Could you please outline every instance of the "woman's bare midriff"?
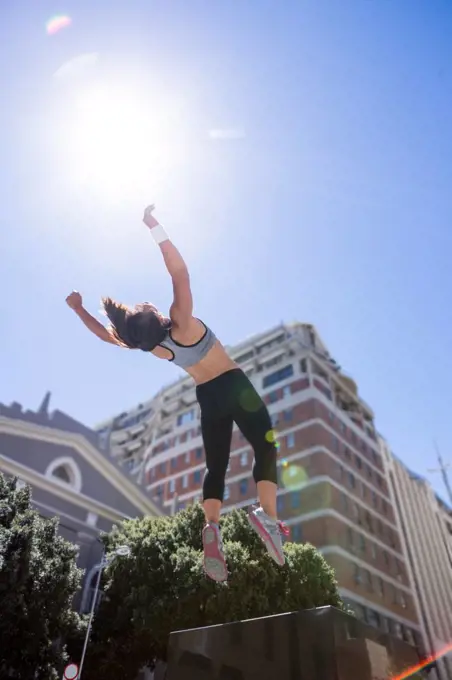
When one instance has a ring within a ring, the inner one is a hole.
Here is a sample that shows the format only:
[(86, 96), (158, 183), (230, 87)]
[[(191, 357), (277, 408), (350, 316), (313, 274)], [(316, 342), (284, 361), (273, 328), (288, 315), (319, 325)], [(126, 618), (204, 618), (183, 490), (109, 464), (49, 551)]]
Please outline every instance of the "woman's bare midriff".
[(229, 357), (221, 343), (217, 341), (202, 360), (193, 366), (186, 368), (186, 372), (192, 377), (197, 385), (205, 383), (217, 377), (230, 370), (237, 368), (237, 364)]
[[(229, 357), (221, 342), (217, 340), (204, 358), (196, 364), (184, 369), (194, 380), (197, 385), (205, 383), (221, 375), (226, 372), (238, 367), (236, 363)], [(192, 325), (185, 333), (181, 334), (177, 329), (173, 329), (172, 336), (176, 341), (186, 346), (189, 346), (199, 341), (205, 332), (205, 326), (198, 319), (193, 319)], [(151, 352), (160, 359), (171, 360), (172, 354), (168, 349), (161, 347), (157, 347)]]

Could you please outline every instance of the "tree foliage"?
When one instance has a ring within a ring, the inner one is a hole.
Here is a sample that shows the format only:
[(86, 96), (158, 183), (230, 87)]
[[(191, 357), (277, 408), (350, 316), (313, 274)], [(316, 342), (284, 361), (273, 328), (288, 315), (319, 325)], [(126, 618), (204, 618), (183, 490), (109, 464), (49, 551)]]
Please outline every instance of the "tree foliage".
[(59, 536), (57, 519), (43, 519), (30, 505), (30, 487), (17, 488), (17, 480), (7, 480), (0, 472), (0, 679), (19, 678), (23, 680), (50, 680), (61, 677), (62, 668), (67, 658), (64, 645), (61, 640), (73, 634), (81, 625), (79, 617), (71, 608), (73, 597), (80, 584), (80, 572), (76, 567), (76, 547)]
[(131, 547), (131, 557), (114, 559), (106, 573), (105, 594), (95, 619), (93, 634), (84, 670), (85, 680), (102, 680), (113, 677), (119, 680), (133, 680), (141, 667), (152, 666), (156, 659), (165, 659), (168, 636), (171, 631), (204, 626), (325, 605), (342, 606), (333, 571), (312, 545), (285, 544), (286, 564), (283, 568), (277, 566), (267, 554), (261, 541), (249, 526), (245, 512), (234, 510), (222, 519), (222, 532), (230, 575), (227, 584), (218, 584), (208, 579), (203, 573), (201, 535), (204, 520), (201, 505), (193, 505), (173, 517), (145, 518), (125, 522), (121, 528), (117, 528), (105, 539), (107, 551), (125, 543)]

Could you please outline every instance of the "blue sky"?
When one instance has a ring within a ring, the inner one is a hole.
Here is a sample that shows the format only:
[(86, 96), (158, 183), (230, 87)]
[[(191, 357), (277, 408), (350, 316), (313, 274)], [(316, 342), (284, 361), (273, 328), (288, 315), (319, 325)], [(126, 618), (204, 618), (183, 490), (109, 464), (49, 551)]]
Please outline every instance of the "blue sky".
[[(167, 310), (172, 289), (159, 254), (140, 222), (144, 204), (156, 201), (159, 216), (186, 257), (191, 271), (197, 313), (228, 345), (285, 320), (314, 322), (336, 360), (357, 380), (362, 396), (374, 407), (378, 426), (399, 456), (422, 475), (435, 463), (432, 439), (436, 437), (446, 459), (452, 447), (451, 388), (452, 196), (451, 55), (452, 4), (447, 0), (351, 0), (260, 2), (155, 1), (95, 2), (38, 3), (24, 0), (2, 10), (0, 29), (0, 147), (2, 151), (1, 271), (0, 400), (35, 408), (47, 388), (54, 392), (54, 405), (90, 425), (143, 400), (179, 375), (175, 367), (138, 353), (105, 346), (89, 334), (63, 302), (72, 287), (82, 291), (87, 307), (95, 313), (104, 294), (129, 302), (150, 300)], [(117, 126), (85, 130), (79, 104), (102, 90)], [(45, 22), (59, 12), (72, 17), (72, 25), (49, 37)], [(150, 127), (143, 128), (118, 114), (130, 101)], [(210, 139), (209, 130), (236, 130), (237, 139)], [(71, 60), (92, 53), (85, 64)], [(66, 63), (64, 78), (53, 75)], [(441, 480), (430, 477), (442, 494)]]

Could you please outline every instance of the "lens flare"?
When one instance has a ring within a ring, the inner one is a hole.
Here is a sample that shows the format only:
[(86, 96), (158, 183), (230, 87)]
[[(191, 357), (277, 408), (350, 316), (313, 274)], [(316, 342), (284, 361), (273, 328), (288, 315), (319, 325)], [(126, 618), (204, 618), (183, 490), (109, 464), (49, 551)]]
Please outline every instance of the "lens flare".
[(257, 412), (261, 408), (262, 404), (261, 400), (258, 394), (252, 389), (246, 389), (241, 392), (239, 397), (239, 401), (243, 409), (249, 412)]
[(55, 34), (64, 28), (68, 27), (72, 23), (72, 19), (66, 15), (59, 15), (54, 17), (53, 17), (47, 21), (46, 26), (46, 31), (48, 35), (53, 35)]
[(300, 465), (290, 464), (285, 458), (282, 462), (281, 482), (285, 489), (296, 490), (303, 488), (308, 480), (308, 475), (304, 467)]
[(390, 680), (406, 680), (416, 673), (422, 670), (431, 664), (452, 651), (452, 644), (448, 644), (436, 654), (430, 656), (421, 663), (407, 669), (403, 673), (391, 677)]
[(275, 431), (274, 430), (270, 430), (266, 433), (265, 437), (266, 441), (270, 443), (276, 443), (277, 437), (277, 435)]

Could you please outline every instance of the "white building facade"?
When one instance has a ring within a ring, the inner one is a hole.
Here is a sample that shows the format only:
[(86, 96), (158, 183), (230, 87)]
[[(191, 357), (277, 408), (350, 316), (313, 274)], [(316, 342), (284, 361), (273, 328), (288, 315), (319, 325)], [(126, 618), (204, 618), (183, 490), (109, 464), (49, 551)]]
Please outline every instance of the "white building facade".
[[(404, 553), (415, 593), (425, 650), (434, 657), (448, 651), (438, 662), (436, 672), (438, 680), (452, 680), (452, 512), (436, 495), (428, 482), (413, 473), (391, 453), (386, 443), (381, 440), (381, 447), (387, 469), (394, 506), (397, 512)], [(434, 678), (434, 672), (430, 677)]]

